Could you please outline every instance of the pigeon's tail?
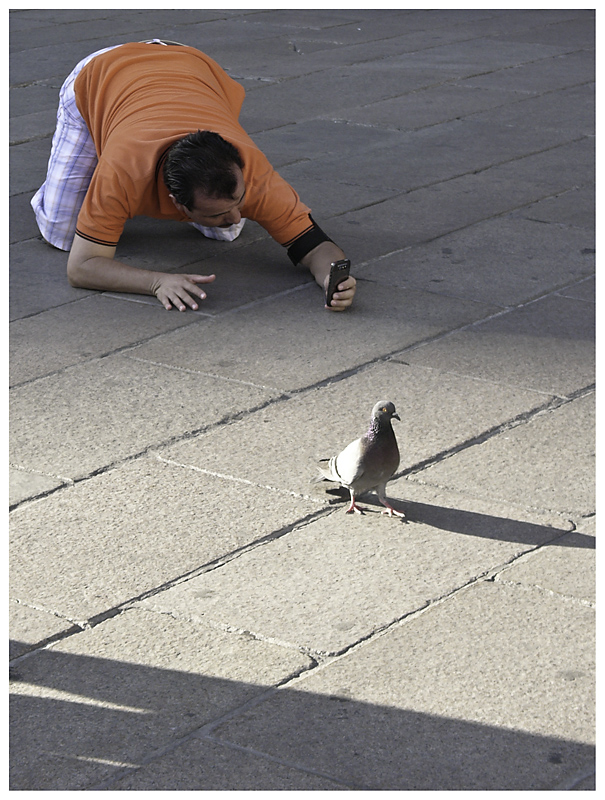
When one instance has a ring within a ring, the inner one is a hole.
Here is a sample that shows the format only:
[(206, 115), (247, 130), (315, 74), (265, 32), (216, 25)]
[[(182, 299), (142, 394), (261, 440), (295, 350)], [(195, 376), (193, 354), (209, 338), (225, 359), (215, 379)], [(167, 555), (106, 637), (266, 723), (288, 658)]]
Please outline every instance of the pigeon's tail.
[(318, 462), (318, 466), (320, 474), (317, 478), (317, 482), (321, 482), (325, 480), (336, 482), (340, 482), (340, 477), (339, 477), (335, 467), (335, 457), (328, 459), (323, 459)]

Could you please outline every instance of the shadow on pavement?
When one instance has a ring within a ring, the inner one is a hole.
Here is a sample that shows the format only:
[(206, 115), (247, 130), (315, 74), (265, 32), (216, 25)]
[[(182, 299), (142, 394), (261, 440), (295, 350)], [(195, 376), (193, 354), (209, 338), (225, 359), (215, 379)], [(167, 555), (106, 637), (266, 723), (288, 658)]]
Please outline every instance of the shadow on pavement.
[[(11, 675), (14, 693), (11, 699), (11, 790), (64, 790), (94, 788), (122, 775), (123, 781), (105, 788), (199, 789), (206, 790), (302, 788), (321, 778), (327, 788), (426, 790), (537, 790), (554, 788), (579, 771), (589, 775), (595, 748), (586, 744), (494, 725), (356, 701), (345, 688), (326, 695), (290, 689), (275, 691), (251, 708), (183, 743), (179, 740), (265, 692), (266, 687), (193, 673), (46, 650), (19, 662)], [(496, 684), (484, 707), (493, 707), (499, 691)], [(199, 653), (199, 669), (204, 669), (204, 653)], [(253, 761), (242, 771), (241, 758)], [(444, 711), (450, 698), (443, 698)], [(169, 748), (163, 756), (156, 751)]]
[[(397, 510), (405, 511), (407, 522), (420, 523), (437, 529), (486, 539), (515, 542), (530, 545), (542, 545), (571, 533), (571, 531), (533, 523), (451, 508), (398, 499), (389, 495), (389, 500)], [(589, 535), (573, 532), (573, 537), (562, 541), (553, 541), (552, 545), (595, 549), (595, 538)], [(381, 513), (384, 508), (374, 495), (364, 495), (359, 498), (360, 507), (371, 513)], [(326, 495), (331, 496), (330, 504), (349, 503), (349, 491), (336, 487), (325, 490)]]

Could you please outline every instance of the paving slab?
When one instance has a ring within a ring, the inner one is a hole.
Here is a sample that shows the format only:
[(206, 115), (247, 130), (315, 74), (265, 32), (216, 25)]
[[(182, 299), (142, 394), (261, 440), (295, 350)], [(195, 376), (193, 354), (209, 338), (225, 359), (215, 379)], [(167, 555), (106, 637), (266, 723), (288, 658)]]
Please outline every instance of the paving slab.
[[(575, 100), (580, 117), (587, 117), (589, 124), (593, 123), (592, 115), (594, 86), (586, 80), (595, 74), (590, 52), (565, 54), (552, 59), (517, 65), (507, 70), (499, 70), (467, 78), (452, 78), (444, 85), (423, 87), (422, 92), (408, 90), (396, 97), (369, 103), (360, 108), (357, 104), (339, 112), (340, 116), (355, 121), (395, 127), (406, 131), (483, 112), (486, 119), (523, 126), (531, 124), (532, 116), (538, 114), (542, 125), (547, 126), (549, 117), (565, 128), (574, 131), (580, 130), (582, 126), (576, 114), (560, 116), (564, 101)], [(533, 104), (521, 102), (536, 94), (541, 94)], [(423, 74), (421, 70), (414, 69), (413, 75)], [(581, 100), (588, 92), (588, 102)]]
[[(123, 38), (139, 31), (161, 26), (163, 28), (176, 23), (184, 29), (193, 24), (228, 18), (231, 14), (230, 10), (214, 11), (195, 9), (181, 9), (176, 16), (172, 10), (164, 9), (132, 10), (104, 9), (78, 10), (54, 9), (52, 18), (47, 15), (43, 18), (29, 17), (28, 23), (19, 31), (19, 26), (11, 31), (11, 47), (15, 54), (33, 47), (42, 48), (49, 45), (49, 33), (52, 37), (52, 44), (67, 46), (75, 42), (85, 42), (98, 39), (109, 40), (119, 35)], [(92, 44), (89, 52), (94, 52), (96, 45)]]
[(9, 506), (13, 506), (29, 498), (47, 493), (63, 485), (66, 482), (56, 477), (18, 469), (9, 468)]
[[(541, 59), (552, 58), (575, 51), (576, 47), (571, 47), (564, 43), (542, 44), (530, 41), (526, 42), (520, 40), (508, 41), (500, 36), (483, 35), (474, 37), (465, 42), (463, 47), (455, 42), (432, 48), (426, 48), (420, 51), (392, 57), (392, 61), (408, 70), (414, 70), (425, 67), (429, 64), (448, 73), (453, 70), (459, 78), (472, 76), (480, 72), (489, 72), (514, 67), (520, 64), (534, 62)], [(591, 23), (588, 19), (586, 24), (590, 27)]]
[(520, 129), (532, 127), (539, 124), (541, 129), (555, 130), (575, 137), (579, 135), (594, 136), (595, 127), (594, 106), (595, 87), (593, 82), (579, 86), (575, 86), (537, 97), (530, 97), (514, 105), (508, 105), (474, 114), (472, 120), (478, 122), (487, 122)]
[(76, 301), (90, 294), (87, 290), (74, 288), (69, 285), (66, 276), (66, 254), (44, 243), (38, 239), (31, 239), (10, 245), (10, 254), (11, 268), (9, 276), (9, 313), (11, 322), (52, 308)]
[(181, 577), (254, 542), (288, 527), (321, 509), (321, 504), (282, 492), (259, 489), (241, 482), (228, 481), (146, 457), (57, 492), (41, 501), (23, 504), (13, 512), (11, 519), (12, 548), (11, 595), (16, 600), (54, 613), (67, 619), (85, 621), (140, 595)]
[[(75, 9), (56, 9), (51, 12), (39, 9), (24, 8), (10, 15), (10, 23), (11, 33), (18, 35), (22, 32), (35, 31), (39, 28), (52, 28), (59, 23), (69, 23), (80, 19), (93, 20), (102, 16), (98, 9), (93, 10)], [(52, 32), (56, 36), (61, 36), (62, 31), (58, 30)]]
[(428, 343), (404, 354), (406, 362), (428, 366), (447, 372), (466, 375), (561, 396), (569, 396), (593, 384), (595, 375), (594, 332), (594, 306), (582, 300), (551, 294), (482, 323), (471, 326), (435, 343)]
[(571, 230), (565, 225), (549, 225), (511, 215), (506, 215), (481, 222), (435, 240), (383, 258), (362, 267), (359, 273), (363, 277), (393, 286), (410, 287), (505, 306), (512, 306), (538, 296), (558, 286), (572, 283), (594, 272), (591, 234), (581, 228)]
[[(247, 222), (245, 227), (250, 226), (249, 239), (236, 248), (231, 246), (236, 243), (222, 242), (223, 246), (215, 254), (186, 265), (178, 271), (217, 275), (215, 281), (204, 288), (208, 297), (199, 306), (200, 312), (214, 316), (241, 306), (245, 306), (265, 298), (270, 298), (307, 284), (315, 284), (311, 273), (299, 265), (293, 265), (287, 257), (284, 249), (267, 235), (257, 224)], [(157, 263), (156, 268), (163, 269), (162, 265)], [(205, 252), (204, 241), (200, 249)], [(177, 271), (173, 268), (166, 271)]]
[[(122, 347), (192, 323), (200, 317), (218, 315), (225, 311), (314, 282), (308, 271), (283, 262), (284, 254), (275, 242), (264, 238), (246, 247), (230, 248), (231, 243), (223, 243), (223, 252), (184, 266), (187, 271), (205, 275), (216, 274), (216, 281), (206, 286), (207, 297), (195, 312), (189, 309), (184, 313), (173, 310), (168, 313), (154, 296), (129, 294), (88, 292), (83, 290), (71, 290), (65, 277), (55, 276), (57, 293), (45, 298), (30, 298), (26, 291), (27, 274), (23, 274), (14, 280), (15, 292), (23, 292), (24, 297), (15, 297), (13, 314), (11, 378), (13, 383), (39, 376), (88, 357), (101, 355)], [(121, 256), (124, 262), (146, 262), (146, 268), (175, 272), (176, 266), (167, 267), (161, 250), (144, 259), (137, 258), (136, 247), (143, 248), (145, 240), (142, 236), (138, 241), (132, 240), (132, 256)], [(36, 351), (35, 345), (42, 331), (49, 342), (53, 341), (53, 352)], [(54, 260), (64, 269), (67, 255), (53, 253)], [(38, 251), (42, 254), (51, 249), (40, 242)], [(206, 242), (195, 243), (204, 251)]]
[(467, 86), (462, 82), (426, 88), (421, 92), (413, 91), (388, 99), (369, 104), (361, 108), (355, 106), (340, 112), (341, 116), (349, 121), (409, 131), (466, 117), (476, 112), (518, 102), (527, 95), (512, 89), (507, 93), (497, 89)]
[[(35, 193), (43, 181), (47, 170), (51, 140), (49, 136), (47, 143), (45, 139), (25, 142), (12, 145), (10, 155), (11, 155), (9, 171), (9, 192), (11, 196), (26, 192)], [(47, 146), (40, 146), (42, 141)]]
[[(563, 46), (570, 51), (581, 48), (586, 49), (593, 47), (594, 37), (594, 31), (591, 24), (591, 19), (589, 15), (584, 15), (580, 18), (570, 19), (561, 24), (545, 26), (539, 31), (526, 32), (525, 35), (515, 33), (514, 38), (515, 42), (527, 41), (534, 43), (541, 43), (548, 46)], [(505, 40), (511, 35), (504, 34), (500, 39)]]
[(129, 766), (138, 766), (155, 751), (174, 744), (200, 726), (239, 706), (276, 684), (311, 666), (310, 659), (304, 655), (245, 637), (192, 626), (166, 616), (131, 610), (16, 663), (12, 678), (12, 715), (19, 722), (12, 727), (11, 745), (13, 749), (11, 784), (13, 790), (43, 790), (90, 789)]
[(416, 521), (407, 523), (384, 516), (376, 509), (361, 516), (344, 514), (342, 507), (282, 537), (221, 567), (141, 601), (141, 606), (194, 621), (203, 620), (223, 628), (251, 632), (254, 636), (286, 646), (332, 656), (446, 595), (536, 546), (560, 535), (547, 526), (517, 525), (511, 520), (488, 519), (486, 526), (466, 535)]
[[(495, 181), (506, 181), (513, 179), (534, 184), (535, 188), (544, 190), (543, 196), (559, 194), (566, 190), (588, 185), (593, 185), (595, 181), (594, 152), (594, 137), (582, 137), (574, 141), (570, 141), (559, 146), (529, 155), (524, 158), (500, 164), (491, 171), (489, 177)], [(531, 191), (527, 195), (527, 203), (531, 202)]]
[(582, 228), (592, 237), (594, 236), (595, 224), (595, 191), (594, 186), (589, 185), (584, 187), (576, 187), (568, 190), (557, 196), (551, 197), (530, 205), (512, 214), (518, 216), (546, 223), (555, 223)]
[[(335, 184), (322, 180), (319, 175), (314, 177), (299, 177), (296, 182), (296, 190), (303, 202), (311, 208), (313, 217), (321, 228), (333, 239), (336, 235), (332, 230), (334, 217), (376, 203), (400, 194), (399, 190), (386, 187), (381, 188), (360, 186), (342, 183)], [(376, 256), (376, 247), (381, 245), (372, 237), (368, 240), (367, 251)], [(361, 254), (356, 251), (348, 253), (357, 264), (361, 259)], [(285, 269), (289, 269), (288, 265), (283, 265), (283, 256), (280, 256), (280, 262)]]
[(111, 782), (110, 787), (112, 791), (284, 791), (346, 791), (349, 787), (341, 782), (321, 776), (310, 770), (298, 769), (290, 765), (259, 757), (257, 753), (241, 748), (235, 748), (216, 741), (193, 738), (178, 749), (131, 772), (125, 777)]
[(461, 86), (501, 89), (505, 91), (524, 92), (546, 92), (583, 84), (594, 77), (595, 71), (594, 52), (589, 49), (581, 49), (550, 59), (544, 59), (516, 65), (510, 69), (491, 71), (470, 77), (460, 82)]
[(578, 520), (575, 529), (578, 533), (591, 537), (589, 540), (591, 544), (595, 543), (592, 541), (596, 536), (596, 515), (591, 515)]
[[(117, 354), (75, 365), (63, 371), (17, 387), (12, 391), (10, 459), (14, 466), (73, 479), (80, 478), (117, 461), (140, 453), (149, 447), (223, 421), (240, 412), (254, 408), (279, 395), (279, 391), (203, 374), (197, 370), (196, 359), (192, 355), (188, 368), (174, 369)], [(52, 426), (41, 409), (53, 408)]]
[[(408, 12), (395, 26), (393, 16), (379, 17), (380, 12), (360, 11), (373, 17), (326, 28), (310, 28), (293, 31), (285, 38), (250, 44), (250, 58), (242, 58), (242, 52), (232, 40), (212, 41), (209, 48), (213, 56), (222, 64), (227, 64), (234, 78), (239, 72), (249, 76), (252, 66), (275, 78), (279, 76), (308, 75), (312, 81), (314, 74), (326, 69), (365, 63), (381, 59), (453, 42), (464, 42), (473, 36), (472, 27), (456, 24), (448, 26), (445, 18), (433, 19), (429, 25)], [(440, 80), (445, 73), (419, 69), (401, 76), (400, 89), (420, 80), (422, 86), (430, 86), (429, 78)], [(262, 43), (271, 47), (270, 53), (262, 51)]]
[[(30, 239), (36, 239), (42, 247), (43, 245), (35, 219), (31, 209), (30, 201), (33, 193), (25, 193), (9, 197), (9, 237), (11, 245)], [(12, 276), (9, 276), (12, 281)]]
[(571, 532), (557, 540), (556, 545), (543, 547), (523, 558), (497, 575), (496, 581), (525, 586), (534, 586), (557, 595), (593, 606), (596, 602), (596, 580), (595, 545), (594, 538), (582, 533)]
[(51, 136), (54, 132), (56, 124), (56, 109), (57, 103), (56, 90), (53, 90), (54, 96), (54, 105), (46, 109), (37, 111), (11, 118), (10, 122), (9, 139), (11, 147), (28, 141)]
[[(110, 45), (143, 40), (148, 37), (144, 23), (139, 29), (133, 28), (127, 33), (106, 33), (96, 36), (90, 21), (84, 24), (89, 32), (88, 36), (77, 40), (70, 39), (65, 42), (45, 44), (35, 48), (36, 57), (32, 58), (30, 48), (17, 51), (11, 55), (10, 79), (13, 86), (19, 86), (50, 78), (62, 82), (77, 64), (88, 55)], [(116, 27), (113, 19), (107, 26), (110, 30)]]
[[(239, 251), (246, 249), (257, 242), (267, 239), (268, 235), (257, 223), (247, 222), (238, 238), (232, 242), (227, 242), (208, 238), (186, 223), (141, 217), (137, 217), (126, 222), (125, 229), (116, 251), (116, 256), (125, 262), (136, 264), (145, 268), (167, 271), (200, 271), (200, 264), (204, 261), (230, 252), (232, 260), (237, 263)], [(282, 255), (280, 245), (271, 240), (274, 252)]]
[[(207, 238), (187, 224), (139, 217), (128, 221), (117, 249), (117, 257), (126, 263), (135, 263), (144, 268), (171, 272), (186, 271), (210, 274), (210, 270), (201, 266), (204, 261), (228, 255), (234, 267), (243, 262), (250, 273), (250, 262), (254, 263), (254, 271), (259, 274), (257, 291), (267, 290), (266, 281), (281, 275), (285, 277), (295, 274), (294, 268), (287, 259), (284, 265), (285, 253), (279, 244), (268, 238), (268, 234), (257, 224), (249, 221), (235, 242), (224, 242)], [(11, 301), (16, 315), (23, 316), (60, 304), (62, 297), (73, 299), (90, 294), (84, 290), (71, 288), (67, 282), (66, 271), (68, 254), (46, 244), (42, 239), (36, 225), (30, 205), (31, 193), (22, 193), (11, 198), (11, 208), (15, 213), (15, 219), (11, 221), (11, 264), (28, 264), (28, 271), (15, 269), (11, 273)], [(38, 289), (38, 283), (44, 283), (48, 287), (54, 280), (57, 284), (56, 299), (52, 295), (44, 306), (43, 286)], [(151, 297), (151, 302), (157, 305), (157, 300)], [(243, 254), (250, 248), (248, 255)]]
[(425, 469), (419, 479), (426, 482), (485, 497), (513, 502), (575, 517), (586, 516), (595, 512), (594, 481), (594, 460), (595, 450), (594, 427), (594, 393), (532, 418), (525, 424), (514, 428), (477, 446), (458, 453), (450, 458)]
[(308, 162), (310, 158), (309, 147), (309, 139), (313, 141), (312, 159), (320, 158), (327, 153), (354, 154), (357, 159), (364, 153), (370, 158), (369, 151), (397, 144), (400, 138), (398, 131), (388, 131), (331, 120), (313, 120), (283, 127), (255, 135), (254, 140), (276, 169), (280, 169), (284, 165), (301, 161)]
[[(260, 706), (221, 725), (215, 731), (216, 738), (333, 776), (354, 788), (382, 790), (552, 790), (572, 773), (592, 772), (594, 755), (594, 664), (591, 631), (593, 610), (533, 590), (523, 591), (504, 585), (483, 582), (411, 619), (279, 693)], [(311, 727), (296, 724), (301, 718), (314, 719)]]
[[(427, 87), (446, 79), (453, 79), (458, 76), (455, 70), (446, 73), (430, 64), (419, 70), (406, 70), (400, 65), (396, 70), (389, 64), (380, 61), (372, 63), (371, 69), (359, 69), (358, 65), (345, 66), (337, 65), (311, 76), (294, 77), (285, 81), (266, 86), (249, 97), (246, 102), (247, 114), (252, 114), (256, 117), (267, 116), (274, 126), (277, 119), (284, 125), (314, 119), (320, 114), (324, 118), (328, 115), (332, 118), (341, 118), (343, 110), (355, 105), (361, 106), (417, 89)], [(296, 103), (292, 105), (290, 97), (296, 97)], [(233, 69), (242, 69), (234, 63)], [(269, 71), (267, 77), (274, 77)]]
[[(493, 10), (493, 16), (465, 23), (466, 28), (473, 32), (475, 37), (486, 36), (498, 41), (501, 39), (517, 41), (541, 41), (540, 36), (544, 29), (563, 27), (567, 24), (578, 19), (578, 12), (572, 9), (549, 9), (547, 13), (542, 13), (542, 9), (522, 9), (518, 15), (509, 16), (505, 9)], [(451, 20), (452, 25), (457, 23), (457, 16), (453, 16)]]
[[(192, 322), (192, 315), (177, 313), (168, 313), (154, 297), (155, 305), (146, 305), (118, 300), (103, 294), (94, 293), (82, 299), (14, 322), (11, 328), (10, 347), (10, 375), (11, 385), (23, 383), (54, 372), (69, 366), (111, 353), (120, 348), (146, 340), (162, 333)], [(46, 346), (42, 349), (39, 344), (44, 341)]]
[(44, 642), (79, 631), (70, 621), (48, 612), (17, 602), (9, 602), (9, 628), (10, 632), (9, 649), (9, 659), (12, 660), (37, 647)]
[[(235, 79), (242, 77), (249, 79), (253, 77), (265, 79), (263, 90), (270, 84), (278, 84), (284, 80), (298, 80), (302, 74), (314, 81), (325, 69), (334, 65), (342, 67), (342, 62), (328, 56), (334, 49), (341, 53), (343, 49), (338, 43), (322, 41), (318, 42), (300, 41), (301, 36), (306, 37), (309, 29), (292, 26), (275, 27), (249, 22), (245, 32), (258, 30), (256, 38), (252, 37), (246, 43), (245, 51), (238, 45), (240, 41), (225, 33), (217, 38), (209, 38), (204, 26), (199, 33), (190, 29), (186, 30), (187, 43), (205, 52), (221, 65)], [(287, 108), (280, 109), (277, 103), (272, 112), (268, 112), (265, 125), (275, 119), (283, 120)]]
[(374, 148), (370, 157), (360, 163), (338, 153), (299, 163), (291, 168), (288, 175), (304, 177), (319, 170), (324, 180), (373, 186), (386, 186), (404, 191), (410, 191), (435, 183), (452, 179), (544, 150), (568, 143), (570, 137), (568, 133), (551, 128), (524, 127), (491, 121), (492, 110), (489, 121), (478, 119), (478, 115), (441, 123), (417, 130), (399, 131), (399, 141), (386, 148)]
[(264, 26), (278, 30), (285, 28), (306, 29), (317, 32), (326, 29), (330, 29), (344, 25), (352, 21), (371, 20), (381, 13), (374, 10), (337, 8), (326, 10), (325, 13), (317, 14), (314, 9), (299, 9), (257, 10), (253, 15), (246, 17), (246, 22), (253, 27)]
[[(315, 284), (304, 286), (279, 302), (270, 299), (213, 319), (207, 324), (192, 326), (142, 345), (131, 352), (138, 358), (173, 366), (192, 368), (191, 353), (203, 353), (203, 370), (209, 373), (288, 391), (303, 388), (447, 330), (485, 316), (494, 307), (413, 290), (401, 290), (373, 283), (361, 283), (356, 294), (356, 304), (346, 313), (330, 313), (324, 308), (321, 290)], [(267, 321), (269, 317), (272, 334), (268, 351)]]
[[(447, 374), (425, 367), (416, 367), (394, 362), (381, 362), (344, 380), (267, 407), (230, 425), (217, 428), (163, 449), (158, 455), (168, 460), (305, 495), (321, 496), (322, 488), (334, 485), (325, 482), (314, 487), (311, 480), (319, 475), (316, 465), (318, 460), (334, 455), (367, 430), (371, 409), (382, 399), (394, 401), (402, 421), (393, 421), (401, 456), (400, 470), (407, 469), (439, 454), (460, 446), (494, 428), (542, 407), (547, 400), (542, 394), (504, 387), (499, 384)], [(473, 414), (468, 414), (469, 402), (477, 409)], [(288, 447), (280, 448), (280, 442), (288, 442)]]
[[(556, 545), (569, 533), (575, 532), (574, 547), (593, 548), (595, 532), (585, 518), (570, 519), (564, 514), (522, 505), (514, 500), (502, 500), (491, 497), (483, 497), (468, 491), (452, 489), (419, 480), (413, 473), (396, 479), (389, 484), (389, 490), (393, 498), (399, 500), (409, 520), (466, 536), (479, 536), (489, 531), (492, 537), (538, 546), (542, 544), (545, 536)], [(364, 497), (364, 504), (371, 510), (382, 510), (375, 496), (369, 494)], [(554, 529), (547, 536), (543, 528)]]
[[(593, 146), (584, 140), (486, 169), (475, 174), (465, 175), (408, 192), (402, 190), (399, 195), (375, 204), (345, 213), (330, 220), (329, 225), (330, 236), (357, 262), (364, 262), (415, 244), (428, 242), (435, 238), (502, 214), (525, 208), (532, 204), (582, 185), (594, 183)], [(303, 179), (299, 173), (299, 164), (282, 169), (283, 176), (294, 184)], [(333, 192), (338, 181), (326, 180), (326, 191)]]
[(581, 300), (588, 304), (588, 311), (592, 314), (592, 309), (589, 304), (594, 304), (596, 300), (596, 285), (595, 276), (591, 276), (578, 283), (562, 289), (556, 293), (562, 296)]

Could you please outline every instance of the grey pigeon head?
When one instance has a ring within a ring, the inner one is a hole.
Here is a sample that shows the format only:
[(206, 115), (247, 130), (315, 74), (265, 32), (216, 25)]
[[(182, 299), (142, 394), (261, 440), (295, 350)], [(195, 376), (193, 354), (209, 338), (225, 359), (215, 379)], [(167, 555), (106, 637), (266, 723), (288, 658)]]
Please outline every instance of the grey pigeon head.
[(400, 420), (393, 403), (389, 401), (380, 401), (373, 407), (372, 414), (372, 420), (375, 420), (380, 423), (384, 422), (388, 422), (393, 418)]

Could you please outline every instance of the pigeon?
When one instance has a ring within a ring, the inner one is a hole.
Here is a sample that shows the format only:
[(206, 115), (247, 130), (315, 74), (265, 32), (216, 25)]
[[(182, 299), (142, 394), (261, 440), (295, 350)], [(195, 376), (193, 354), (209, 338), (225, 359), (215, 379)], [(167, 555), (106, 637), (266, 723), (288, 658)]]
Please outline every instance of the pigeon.
[(335, 482), (348, 489), (350, 493), (350, 504), (345, 513), (363, 513), (356, 503), (356, 496), (371, 490), (376, 490), (379, 500), (387, 509), (381, 513), (405, 518), (405, 514), (394, 509), (386, 499), (386, 484), (396, 471), (399, 465), (400, 458), (398, 446), (391, 424), (393, 418), (400, 420), (393, 403), (389, 401), (381, 401), (374, 406), (369, 429), (363, 436), (352, 442), (335, 457), (320, 460), (318, 466), (323, 479)]

